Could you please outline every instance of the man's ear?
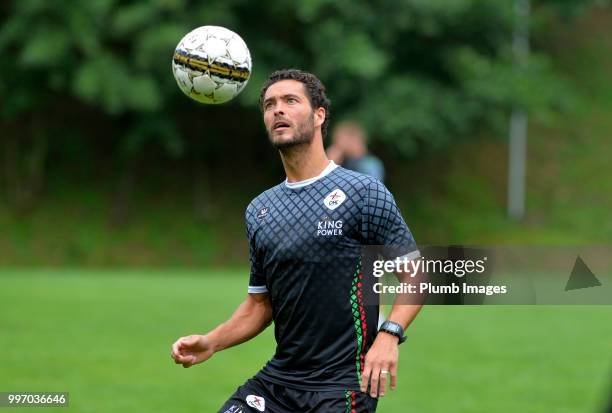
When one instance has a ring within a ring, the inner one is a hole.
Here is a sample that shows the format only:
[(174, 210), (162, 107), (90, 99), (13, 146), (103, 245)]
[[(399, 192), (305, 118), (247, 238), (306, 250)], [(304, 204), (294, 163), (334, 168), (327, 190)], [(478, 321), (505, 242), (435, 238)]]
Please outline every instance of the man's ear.
[(314, 121), (315, 127), (320, 127), (324, 123), (326, 116), (326, 110), (322, 107), (320, 107), (315, 110), (314, 111)]

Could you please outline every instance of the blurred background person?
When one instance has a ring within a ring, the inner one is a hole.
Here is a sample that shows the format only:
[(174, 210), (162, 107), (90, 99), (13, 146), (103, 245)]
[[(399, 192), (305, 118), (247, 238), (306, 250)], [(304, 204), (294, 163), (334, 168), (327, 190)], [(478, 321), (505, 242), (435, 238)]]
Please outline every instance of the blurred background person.
[(338, 164), (344, 167), (376, 178), (383, 182), (385, 174), (384, 166), (381, 160), (368, 152), (367, 143), (367, 137), (364, 129), (359, 123), (352, 121), (344, 121), (334, 129), (332, 137), (332, 143), (327, 151), (328, 157)]

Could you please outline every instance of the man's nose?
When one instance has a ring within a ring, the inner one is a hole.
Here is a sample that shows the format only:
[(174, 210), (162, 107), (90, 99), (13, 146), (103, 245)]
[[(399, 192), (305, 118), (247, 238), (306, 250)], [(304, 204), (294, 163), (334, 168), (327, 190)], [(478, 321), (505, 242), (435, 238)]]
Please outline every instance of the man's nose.
[(276, 104), (274, 110), (274, 115), (283, 115), (284, 113), (284, 107), (282, 103), (280, 102)]

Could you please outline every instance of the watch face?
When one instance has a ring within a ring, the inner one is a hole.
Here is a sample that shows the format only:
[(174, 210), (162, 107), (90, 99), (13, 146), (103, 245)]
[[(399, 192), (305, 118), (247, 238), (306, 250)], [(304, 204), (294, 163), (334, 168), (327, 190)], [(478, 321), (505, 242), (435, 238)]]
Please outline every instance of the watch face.
[(394, 323), (386, 322), (381, 326), (381, 330), (382, 330), (395, 335), (399, 335), (400, 333), (397, 325), (392, 324)]
[(388, 330), (393, 332), (398, 333), (400, 332), (401, 328), (398, 324), (390, 322), (383, 326), (383, 327)]

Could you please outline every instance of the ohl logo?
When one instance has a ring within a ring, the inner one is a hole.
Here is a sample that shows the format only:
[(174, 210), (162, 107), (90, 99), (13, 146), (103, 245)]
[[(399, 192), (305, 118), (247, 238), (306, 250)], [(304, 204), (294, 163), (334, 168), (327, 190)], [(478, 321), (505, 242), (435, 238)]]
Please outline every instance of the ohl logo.
[(323, 201), (324, 205), (330, 210), (334, 210), (342, 204), (346, 200), (347, 196), (343, 191), (339, 189), (334, 189), (331, 193), (327, 195)]
[(253, 407), (262, 412), (265, 411), (265, 399), (262, 397), (254, 395), (248, 395), (246, 398), (247, 405), (251, 407)]

